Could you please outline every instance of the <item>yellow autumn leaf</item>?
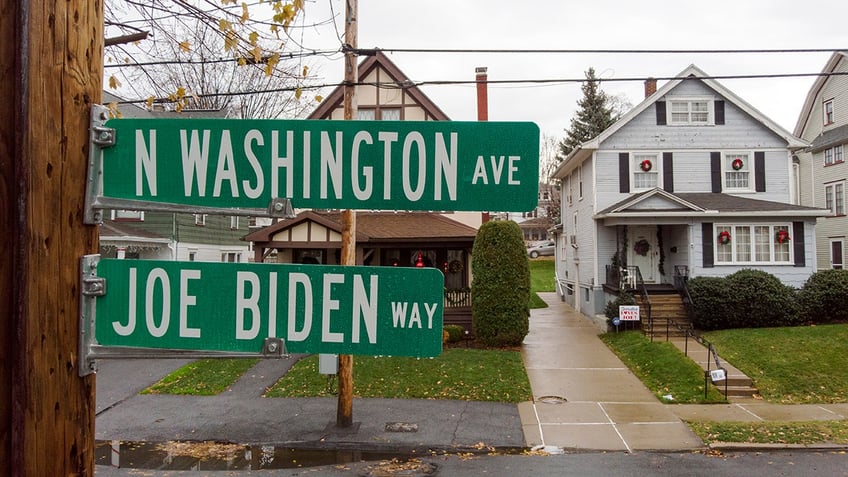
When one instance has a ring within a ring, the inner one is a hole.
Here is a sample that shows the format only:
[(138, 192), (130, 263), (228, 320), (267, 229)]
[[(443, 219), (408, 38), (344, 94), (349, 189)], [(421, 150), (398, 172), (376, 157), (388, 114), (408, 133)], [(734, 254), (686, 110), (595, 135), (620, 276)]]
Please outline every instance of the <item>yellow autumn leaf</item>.
[(222, 31), (228, 31), (232, 29), (232, 24), (227, 20), (223, 18), (219, 20), (219, 30)]
[(176, 93), (177, 97), (179, 98), (183, 98), (185, 95), (185, 88), (183, 87), (178, 87)]
[(179, 43), (179, 47), (181, 51), (185, 52), (189, 52), (191, 51), (191, 47), (190, 42), (186, 40)]
[(153, 104), (155, 100), (154, 96), (147, 97), (146, 104), (148, 108), (148, 109), (152, 108)]
[(226, 32), (225, 37), (225, 44), (224, 42), (225, 51), (229, 51), (237, 49), (238, 44), (238, 38), (234, 31), (231, 30)]
[(267, 57), (265, 68), (265, 72), (266, 76), (270, 76), (275, 69), (280, 57), (278, 53), (276, 53), (268, 58)]
[(245, 66), (247, 63), (246, 59), (244, 57), (240, 57), (238, 60), (238, 65), (241, 66)]
[(259, 38), (259, 33), (255, 31), (253, 31), (248, 36), (250, 44), (256, 46)]
[(302, 90), (299, 86), (295, 91), (295, 98), (299, 100), (301, 98), (302, 92)]
[(324, 98), (323, 97), (322, 95), (316, 95), (314, 98), (316, 102), (322, 102)]
[(242, 5), (242, 14), (239, 20), (242, 25), (248, 21), (250, 17), (247, 3), (242, 2), (241, 7)]
[(255, 46), (251, 51), (253, 58), (255, 63), (259, 63), (262, 59), (262, 53), (261, 48), (257, 46)]
[(121, 85), (120, 81), (113, 75), (109, 77), (109, 87), (112, 89), (116, 89), (120, 87)]
[(305, 77), (308, 75), (308, 66), (305, 66), (303, 67), (302, 76)]
[(107, 105), (107, 106), (109, 113), (109, 117), (112, 118), (120, 118), (121, 114), (118, 108), (118, 103), (114, 102), (112, 102)]

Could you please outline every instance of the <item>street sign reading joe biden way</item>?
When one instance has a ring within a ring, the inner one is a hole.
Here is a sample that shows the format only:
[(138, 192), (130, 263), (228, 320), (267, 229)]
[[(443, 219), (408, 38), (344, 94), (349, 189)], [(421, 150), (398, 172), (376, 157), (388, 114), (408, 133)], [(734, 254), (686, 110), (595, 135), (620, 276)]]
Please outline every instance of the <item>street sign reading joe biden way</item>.
[(260, 353), (265, 338), (283, 338), (287, 352), (432, 357), (441, 353), (443, 314), (443, 275), (438, 269), (429, 268), (190, 262), (101, 259), (96, 268), (98, 277), (105, 279), (107, 293), (96, 298), (95, 333), (97, 344), (104, 346)]
[(191, 205), (200, 207), (265, 209), (274, 198), (290, 199), (293, 207), (396, 210), (531, 211), (538, 203), (539, 129), (534, 123), (520, 122), (367, 121), (179, 119), (113, 119), (106, 122), (106, 127), (114, 129), (115, 144), (103, 149), (101, 197), (150, 203)]

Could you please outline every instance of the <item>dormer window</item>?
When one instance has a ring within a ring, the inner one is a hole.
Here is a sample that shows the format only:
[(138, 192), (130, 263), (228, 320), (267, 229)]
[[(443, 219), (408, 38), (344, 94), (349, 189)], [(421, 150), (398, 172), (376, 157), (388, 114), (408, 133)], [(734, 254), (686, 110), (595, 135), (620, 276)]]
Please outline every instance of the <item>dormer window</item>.
[(667, 100), (668, 111), (667, 116), (669, 119), (668, 125), (709, 125), (713, 124), (713, 119), (711, 113), (712, 109), (712, 100), (704, 98), (677, 98)]

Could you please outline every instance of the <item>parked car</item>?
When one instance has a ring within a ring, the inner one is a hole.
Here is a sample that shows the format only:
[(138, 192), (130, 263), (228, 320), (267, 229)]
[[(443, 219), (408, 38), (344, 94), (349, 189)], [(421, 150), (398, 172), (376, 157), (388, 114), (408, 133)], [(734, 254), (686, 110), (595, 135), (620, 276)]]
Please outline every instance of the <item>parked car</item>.
[(536, 258), (540, 256), (553, 256), (555, 252), (555, 242), (551, 240), (546, 240), (548, 241), (541, 242), (528, 248), (527, 250), (528, 256), (532, 258)]

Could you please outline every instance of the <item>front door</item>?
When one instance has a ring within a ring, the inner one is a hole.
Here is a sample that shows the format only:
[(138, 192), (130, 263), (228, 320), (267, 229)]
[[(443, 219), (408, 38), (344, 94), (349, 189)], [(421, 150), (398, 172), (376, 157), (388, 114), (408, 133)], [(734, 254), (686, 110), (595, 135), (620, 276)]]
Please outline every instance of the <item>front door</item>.
[(656, 226), (628, 226), (628, 265), (639, 267), (642, 278), (645, 283), (654, 283), (658, 274), (657, 267), (658, 255), (656, 230)]

